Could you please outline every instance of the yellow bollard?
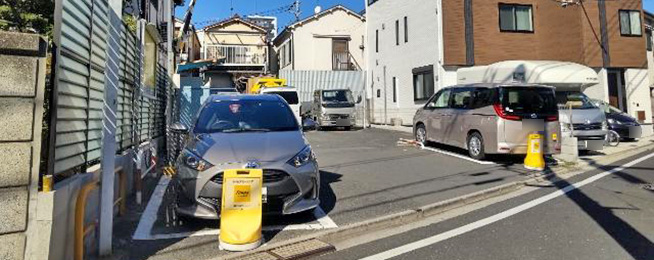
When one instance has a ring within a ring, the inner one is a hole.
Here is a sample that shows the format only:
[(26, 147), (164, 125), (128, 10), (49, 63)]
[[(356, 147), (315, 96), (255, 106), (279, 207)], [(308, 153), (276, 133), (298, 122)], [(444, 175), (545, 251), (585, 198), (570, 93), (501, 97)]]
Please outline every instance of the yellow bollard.
[(42, 179), (42, 192), (48, 192), (52, 191), (53, 180), (52, 175), (44, 175)]
[(541, 171), (545, 169), (545, 160), (544, 160), (542, 144), (543, 140), (543, 135), (536, 133), (531, 133), (528, 137), (527, 155), (524, 161), (524, 167), (531, 170), (537, 170)]
[(229, 251), (243, 251), (255, 249), (262, 244), (262, 179), (263, 173), (261, 169), (231, 169), (224, 172), (223, 181), (219, 240), (221, 249)]

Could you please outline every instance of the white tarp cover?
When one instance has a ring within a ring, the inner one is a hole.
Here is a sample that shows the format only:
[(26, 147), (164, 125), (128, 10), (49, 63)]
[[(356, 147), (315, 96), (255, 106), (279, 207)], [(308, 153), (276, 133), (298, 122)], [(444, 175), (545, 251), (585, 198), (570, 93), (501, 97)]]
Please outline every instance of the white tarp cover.
[(553, 61), (536, 61), (514, 60), (512, 61), (504, 61), (485, 66), (476, 66), (468, 68), (462, 68), (458, 70), (457, 75), (458, 84), (483, 83), (526, 83), (541, 84), (557, 86), (570, 86), (581, 87), (600, 83), (598, 80), (598, 75), (592, 68), (579, 64), (571, 62)]

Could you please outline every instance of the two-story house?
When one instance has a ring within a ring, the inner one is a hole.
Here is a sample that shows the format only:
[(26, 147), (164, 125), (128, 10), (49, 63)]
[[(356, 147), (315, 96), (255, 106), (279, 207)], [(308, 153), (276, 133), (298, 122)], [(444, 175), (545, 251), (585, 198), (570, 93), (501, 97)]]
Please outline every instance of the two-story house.
[(429, 1), (369, 0), (366, 7), (368, 42), (368, 60), (367, 87), (372, 95), (373, 121), (380, 123), (389, 123), (392, 118), (400, 119), (405, 124), (410, 124), (415, 110), (423, 105), (430, 95), (442, 87), (461, 83), (460, 69), (491, 65), (506, 61), (519, 61), (512, 64), (535, 64), (550, 60), (549, 66), (556, 67), (556, 63), (577, 68), (584, 67), (596, 72), (595, 84), (580, 86), (579, 90), (592, 97), (608, 101), (645, 123), (651, 123), (652, 114), (649, 95), (649, 80), (647, 74), (646, 41), (641, 0), (601, 1), (547, 1), (525, 0), (497, 1), (447, 0)]
[(269, 72), (269, 45), (267, 39), (267, 30), (256, 24), (238, 16), (234, 16), (228, 19), (208, 26), (202, 29), (198, 32), (200, 43), (202, 47), (201, 52), (203, 59), (215, 60), (220, 61), (216, 64), (208, 66), (202, 71), (204, 75), (205, 86), (218, 87), (233, 87), (239, 78), (265, 74)]
[(183, 25), (183, 21), (179, 19), (175, 19), (174, 37), (176, 38), (176, 44), (179, 48), (176, 57), (177, 64), (178, 63), (192, 62), (201, 59), (201, 48), (202, 46), (194, 25), (190, 23), (188, 31), (181, 38), (177, 38), (181, 29)]
[(341, 5), (337, 5), (328, 9), (316, 13), (304, 19), (287, 26), (273, 41), (274, 49), (276, 54), (273, 71), (286, 70), (365, 70), (366, 66), (364, 55), (365, 44), (364, 40), (365, 30), (365, 17)]

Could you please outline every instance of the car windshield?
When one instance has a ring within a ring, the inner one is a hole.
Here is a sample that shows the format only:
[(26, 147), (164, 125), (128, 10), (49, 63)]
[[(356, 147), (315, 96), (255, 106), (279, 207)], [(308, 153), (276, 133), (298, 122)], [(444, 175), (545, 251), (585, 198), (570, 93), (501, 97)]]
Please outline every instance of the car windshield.
[(198, 117), (194, 130), (195, 133), (211, 133), (222, 132), (227, 133), (253, 131), (265, 132), (272, 131), (294, 131), (300, 128), (293, 114), (288, 105), (280, 101), (240, 100), (221, 100), (212, 102), (204, 106)]
[(275, 91), (271, 92), (265, 92), (265, 94), (276, 94), (281, 96), (287, 103), (291, 105), (295, 105), (299, 103), (299, 100), (297, 92), (293, 91)]
[(596, 105), (598, 107), (608, 114), (620, 114), (624, 113), (623, 111), (618, 108), (613, 106), (606, 102), (602, 100), (592, 99)]
[(562, 109), (570, 108), (575, 109), (592, 109), (597, 108), (593, 103), (590, 98), (589, 98), (584, 94), (580, 92), (570, 91), (564, 91), (560, 92), (556, 91), (556, 97), (558, 106)]
[(342, 90), (325, 90), (327, 91), (323, 91), (322, 95), (323, 99), (323, 102), (341, 102), (354, 103), (354, 100), (350, 91)]
[(505, 87), (500, 89), (500, 102), (506, 113), (513, 114), (530, 114), (534, 113), (539, 114), (554, 114), (558, 113), (553, 90), (549, 88), (537, 87)]

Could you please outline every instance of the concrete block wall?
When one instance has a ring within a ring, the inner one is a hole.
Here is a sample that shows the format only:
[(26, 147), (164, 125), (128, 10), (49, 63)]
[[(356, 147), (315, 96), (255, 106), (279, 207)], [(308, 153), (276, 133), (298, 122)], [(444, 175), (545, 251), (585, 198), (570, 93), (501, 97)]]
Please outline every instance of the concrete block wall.
[(0, 259), (24, 259), (27, 238), (29, 233), (30, 223), (35, 217), (35, 205), (38, 189), (39, 163), (40, 159), (43, 104), (43, 96), (45, 84), (45, 70), (46, 42), (40, 37), (36, 35), (5, 32), (0, 32), (0, 90), (0, 206), (0, 215), (3, 219), (0, 223)]

